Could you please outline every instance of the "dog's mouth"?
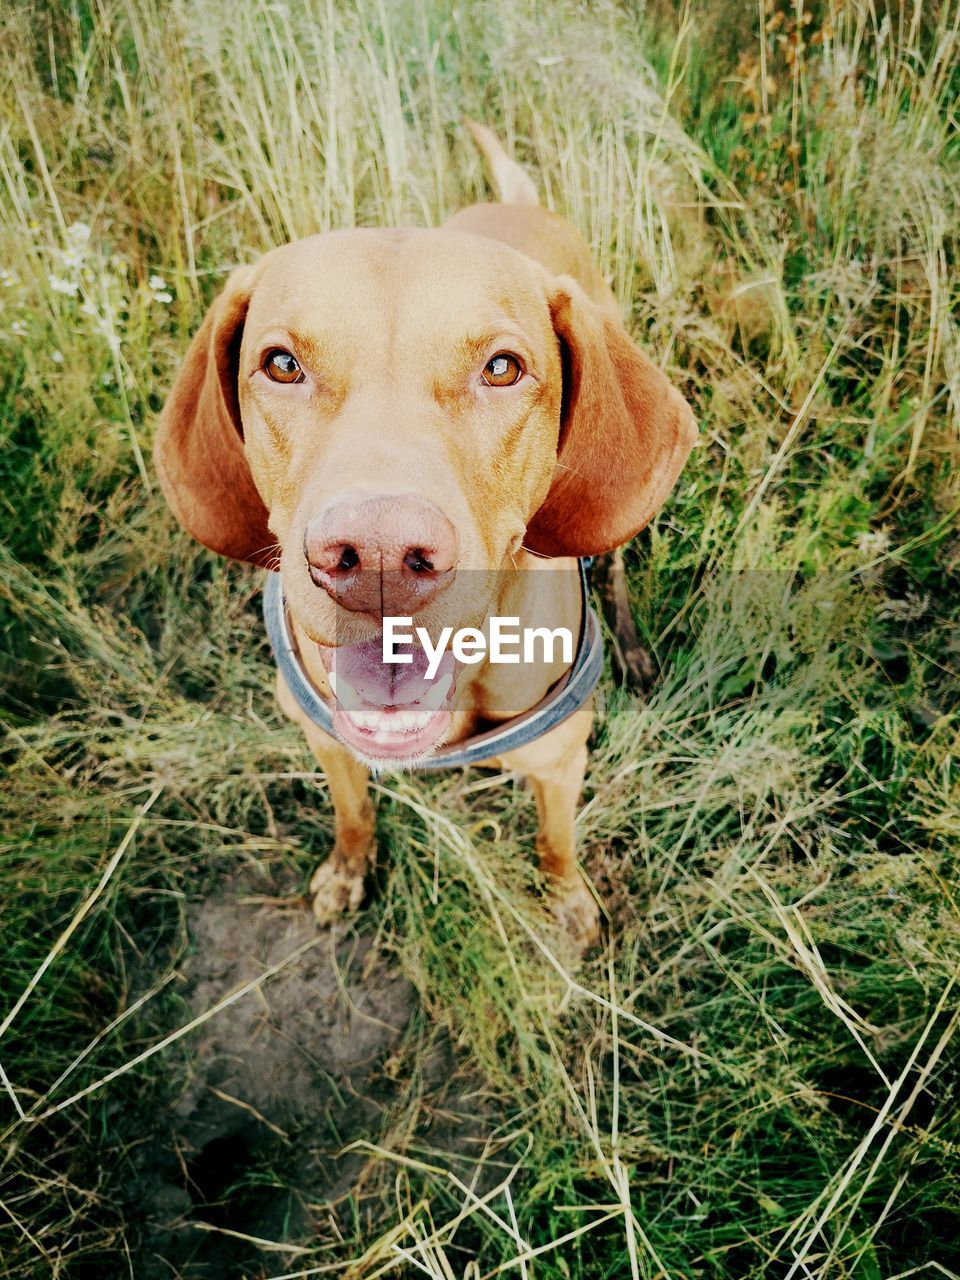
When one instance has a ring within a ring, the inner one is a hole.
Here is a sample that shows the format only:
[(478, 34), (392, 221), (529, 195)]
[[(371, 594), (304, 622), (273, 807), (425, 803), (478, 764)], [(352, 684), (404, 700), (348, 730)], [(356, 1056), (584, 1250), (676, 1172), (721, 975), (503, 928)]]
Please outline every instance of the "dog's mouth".
[(452, 701), (456, 683), (456, 663), (451, 653), (445, 652), (432, 679), (427, 679), (428, 657), (420, 646), (411, 648), (409, 663), (384, 663), (380, 637), (362, 643), (335, 647), (319, 646), (333, 697), (333, 727), (338, 737), (364, 759), (382, 765), (406, 762), (429, 754), (440, 745), (452, 726)]

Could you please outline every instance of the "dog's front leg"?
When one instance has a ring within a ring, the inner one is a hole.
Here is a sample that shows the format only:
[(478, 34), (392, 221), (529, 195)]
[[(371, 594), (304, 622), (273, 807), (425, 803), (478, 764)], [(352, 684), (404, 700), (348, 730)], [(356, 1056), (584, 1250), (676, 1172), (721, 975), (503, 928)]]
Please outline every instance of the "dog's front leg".
[(325, 775), (334, 809), (334, 844), (330, 855), (316, 870), (309, 884), (314, 913), (319, 924), (327, 923), (348, 911), (357, 910), (363, 898), (366, 878), (375, 863), (376, 852), (374, 815), (368, 792), (369, 771), (353, 757), (348, 750), (305, 717), (294, 700), (284, 679), (277, 673), (277, 699), (284, 712), (302, 728), (312, 752)]
[(587, 947), (597, 940), (599, 929), (599, 908), (578, 867), (575, 848), (575, 818), (583, 785), (587, 759), (586, 743), (592, 727), (592, 700), (570, 718), (533, 743), (500, 757), (503, 764), (524, 774), (530, 782), (537, 804), (539, 824), (536, 842), (540, 868), (550, 879), (554, 895), (554, 913), (580, 947)]

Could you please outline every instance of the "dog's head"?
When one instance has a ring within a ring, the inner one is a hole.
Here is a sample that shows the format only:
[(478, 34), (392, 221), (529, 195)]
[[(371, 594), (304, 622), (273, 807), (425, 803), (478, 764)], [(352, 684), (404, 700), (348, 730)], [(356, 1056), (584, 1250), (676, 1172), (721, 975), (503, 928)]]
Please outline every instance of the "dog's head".
[[(452, 230), (332, 232), (287, 245), (234, 272), (200, 326), (163, 411), (154, 453), (163, 489), (178, 519), (198, 540), (222, 555), (280, 569), (291, 614), (333, 669), (339, 647), (373, 651), (384, 615), (409, 615), (431, 627), (442, 618), (463, 626), (483, 603), (456, 594), (469, 572), (509, 569), (520, 547), (549, 557), (598, 554), (626, 542), (654, 515), (673, 485), (697, 434), (689, 406), (608, 314), (591, 302), (571, 278), (551, 276), (534, 260), (496, 241)], [(389, 686), (358, 657), (335, 672), (340, 732), (356, 749), (392, 760), (422, 752), (441, 740), (446, 710), (430, 711), (418, 663), (391, 671)], [(368, 717), (342, 714), (356, 698)], [(403, 729), (394, 711), (408, 708)]]

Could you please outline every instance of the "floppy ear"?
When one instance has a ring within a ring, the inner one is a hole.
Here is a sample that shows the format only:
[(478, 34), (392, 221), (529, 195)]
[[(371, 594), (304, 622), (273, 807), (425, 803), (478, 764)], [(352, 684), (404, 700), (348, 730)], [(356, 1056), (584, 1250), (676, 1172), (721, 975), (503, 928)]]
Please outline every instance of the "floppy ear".
[(665, 377), (632, 342), (618, 321), (590, 300), (572, 279), (562, 278), (549, 302), (561, 351), (564, 384), (557, 466), (547, 497), (528, 525), (524, 546), (544, 556), (598, 555), (625, 543), (651, 519), (669, 494), (698, 435), (691, 408)]
[(224, 289), (208, 311), (189, 348), (160, 416), (153, 456), (163, 491), (177, 519), (199, 542), (222, 555), (264, 566), (272, 558), (266, 552), (276, 542), (268, 528), (268, 512), (255, 486), (244, 450), (238, 396), (239, 353), (254, 274), (253, 268), (241, 267), (231, 275)]

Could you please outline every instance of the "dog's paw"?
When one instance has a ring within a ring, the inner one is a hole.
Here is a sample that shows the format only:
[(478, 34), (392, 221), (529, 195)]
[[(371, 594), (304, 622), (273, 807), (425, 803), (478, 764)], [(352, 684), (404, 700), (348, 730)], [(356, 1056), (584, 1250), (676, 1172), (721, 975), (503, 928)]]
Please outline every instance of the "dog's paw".
[(316, 869), (309, 884), (313, 913), (319, 925), (327, 924), (348, 913), (356, 911), (363, 900), (365, 887), (363, 870), (358, 872), (338, 862), (333, 856)]
[(552, 910), (553, 916), (566, 931), (579, 951), (585, 951), (598, 941), (600, 932), (600, 912), (597, 902), (585, 882), (578, 876), (575, 882), (560, 882), (555, 886)]

